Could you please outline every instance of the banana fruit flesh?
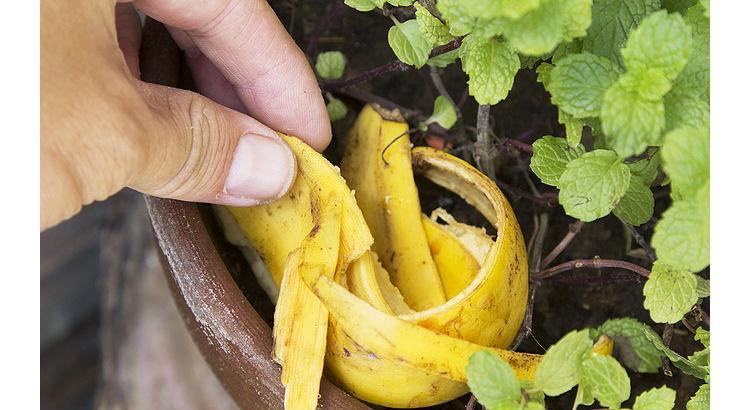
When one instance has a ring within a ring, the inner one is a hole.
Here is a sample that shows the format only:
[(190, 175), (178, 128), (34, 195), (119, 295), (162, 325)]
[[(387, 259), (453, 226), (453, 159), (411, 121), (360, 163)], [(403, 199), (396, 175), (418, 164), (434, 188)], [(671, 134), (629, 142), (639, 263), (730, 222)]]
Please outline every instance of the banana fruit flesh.
[[(525, 245), (513, 211), (496, 185), (469, 164), (448, 154), (425, 147), (412, 148), (405, 137), (408, 127), (393, 114), (368, 105), (363, 109), (350, 134), (340, 171), (297, 138), (283, 136), (298, 160), (298, 177), (287, 195), (274, 203), (251, 208), (216, 207), (229, 240), (245, 249), (257, 277), (272, 298), (278, 293), (274, 322), (274, 358), (283, 366), (282, 381), (286, 388), (285, 405), (287, 409), (315, 409), (319, 385), (324, 369), (330, 379), (358, 398), (379, 405), (397, 408), (427, 407), (451, 400), (467, 392), (465, 367), (471, 354), (490, 349), (509, 363), (520, 379), (532, 380), (542, 356), (507, 351), (522, 322), (526, 306), (528, 274)], [(494, 240), (482, 229), (457, 222), (445, 211), (437, 208), (430, 217), (422, 213), (414, 177), (416, 173), (453, 192), (477, 209), (497, 231)]]

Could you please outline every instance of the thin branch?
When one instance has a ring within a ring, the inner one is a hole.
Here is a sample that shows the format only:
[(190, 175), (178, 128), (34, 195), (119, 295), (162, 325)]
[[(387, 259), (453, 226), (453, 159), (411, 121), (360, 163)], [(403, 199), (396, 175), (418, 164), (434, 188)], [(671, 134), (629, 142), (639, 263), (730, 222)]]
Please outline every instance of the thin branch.
[(539, 282), (530, 283), (529, 296), (523, 322), (519, 331), (514, 341), (511, 345), (509, 350), (514, 351), (519, 347), (522, 342), (526, 340), (531, 333), (533, 322), (533, 316), (535, 297), (536, 290), (539, 286)]
[(479, 105), (477, 112), (477, 134), (475, 148), (475, 159), (478, 165), (478, 169), (494, 181), (496, 177), (494, 162), (494, 147), (492, 143), (489, 127), (490, 105)]
[[(662, 340), (664, 344), (667, 348), (670, 348), (671, 341), (673, 333), (673, 324), (666, 324), (662, 336)], [(662, 357), (662, 370), (664, 375), (669, 377), (673, 376), (673, 374), (669, 363), (669, 359), (666, 357)]]
[(441, 96), (447, 99), (453, 107), (457, 117), (456, 125), (457, 125), (456, 129), (458, 130), (460, 139), (463, 140), (465, 139), (465, 128), (463, 122), (463, 118), (460, 107), (458, 106), (445, 87), (438, 71), (436, 67), (430, 67), (430, 77), (434, 86)]
[(621, 219), (620, 219), (623, 224), (633, 237), (638, 245), (645, 251), (648, 258), (652, 263), (656, 260), (656, 255), (654, 249), (650, 245), (634, 226)]
[(475, 406), (477, 401), (475, 396), (472, 394), (471, 393), (470, 398), (466, 406), (466, 410), (474, 410)]
[(541, 269), (545, 268), (561, 254), (569, 245), (580, 231), (583, 225), (583, 221), (578, 220), (569, 226), (569, 231), (558, 244), (543, 260), (541, 264)]
[(696, 304), (697, 305), (694, 305), (692, 310), (698, 319), (699, 321), (703, 322), (706, 326), (710, 328), (710, 316), (702, 309), (700, 305)]
[(530, 275), (530, 279), (538, 281), (552, 277), (560, 273), (576, 269), (585, 268), (601, 269), (604, 268), (615, 268), (624, 269), (638, 274), (644, 277), (650, 276), (650, 271), (638, 265), (626, 261), (595, 258), (593, 259), (579, 259), (566, 262), (543, 270), (537, 274)]
[(554, 207), (558, 201), (558, 195), (554, 192), (543, 192), (536, 196), (519, 188), (514, 187), (498, 179), (496, 182), (499, 187), (504, 191), (508, 193), (515, 198), (521, 198), (529, 200), (539, 205), (547, 207)]
[(532, 154), (533, 152), (532, 146), (518, 140), (511, 138), (506, 138), (501, 141), (498, 145), (510, 146), (521, 152), (528, 154)]

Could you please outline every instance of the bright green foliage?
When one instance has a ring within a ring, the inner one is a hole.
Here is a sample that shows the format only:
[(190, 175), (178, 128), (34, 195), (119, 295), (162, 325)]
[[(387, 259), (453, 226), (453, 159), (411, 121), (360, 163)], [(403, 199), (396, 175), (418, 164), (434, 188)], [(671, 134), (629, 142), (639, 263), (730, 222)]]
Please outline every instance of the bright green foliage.
[(697, 283), (696, 276), (691, 272), (672, 268), (658, 260), (653, 266), (651, 274), (643, 288), (645, 298), (644, 307), (649, 310), (651, 317), (655, 322), (666, 323), (674, 323), (680, 321), (686, 313), (690, 310), (697, 299)]
[(710, 296), (710, 281), (697, 276), (696, 278), (697, 280), (697, 296), (700, 298), (705, 298)]
[(385, 2), (385, 0), (344, 0), (344, 3), (348, 6), (353, 8), (359, 11), (364, 12), (370, 11), (376, 8), (381, 8)]
[(560, 177), (565, 170), (568, 163), (584, 154), (586, 149), (581, 145), (572, 147), (564, 139), (550, 136), (545, 136), (538, 139), (532, 144), (533, 152), (530, 166), (532, 170), (545, 184), (557, 186)]
[(590, 387), (594, 397), (601, 405), (614, 409), (620, 408), (620, 404), (629, 398), (630, 394), (630, 381), (626, 371), (615, 359), (610, 356), (606, 356), (597, 354), (593, 354), (581, 363), (581, 370), (583, 378)]
[(654, 210), (654, 199), (653, 194), (649, 187), (639, 178), (631, 176), (630, 183), (627, 190), (613, 210), (614, 214), (632, 225), (638, 226), (650, 220)]
[(458, 58), (459, 54), (459, 48), (451, 51), (441, 54), (431, 58), (427, 61), (427, 65), (438, 68), (442, 68), (446, 67), (454, 62)]
[(661, 158), (658, 154), (658, 148), (652, 147), (646, 151), (646, 157), (632, 163), (627, 164), (631, 172), (632, 176), (640, 178), (645, 184), (650, 185), (654, 180), (658, 172), (658, 168), (661, 163)]
[(647, 15), (659, 9), (660, 5), (659, 0), (596, 0), (592, 8), (592, 21), (588, 30), (588, 34), (583, 40), (583, 50), (609, 59), (624, 67), (620, 50), (624, 45), (629, 32)]
[(699, 388), (693, 397), (688, 401), (687, 406), (687, 410), (710, 410), (710, 384), (702, 384)]
[(696, 365), (704, 367), (708, 370), (710, 363), (710, 333), (704, 329), (699, 327), (696, 331), (695, 338), (696, 341), (700, 341), (704, 346), (704, 349), (697, 351), (693, 354), (688, 357), (688, 360)]
[(396, 24), (389, 29), (388, 36), (388, 41), (391, 48), (399, 59), (405, 63), (412, 65), (418, 68), (422, 67), (427, 61), (432, 48), (432, 44), (428, 39), (424, 37), (420, 30), (419, 23), (414, 19), (405, 22)]
[(540, 7), (540, 0), (500, 0), (497, 10), (499, 15), (505, 17), (512, 19), (517, 19), (530, 11)]
[(468, 378), (468, 384), (471, 390), (482, 405), (488, 408), (495, 408), (504, 403), (510, 404), (519, 402), (521, 398), (520, 385), (516, 378), (514, 371), (506, 362), (491, 352), (486, 350), (477, 352), (470, 357), (466, 370)]
[(607, 143), (619, 154), (624, 157), (639, 154), (650, 145), (660, 145), (661, 135), (665, 122), (663, 102), (659, 100), (649, 100), (642, 98), (637, 89), (633, 89), (627, 78), (622, 78), (605, 92), (601, 113), (602, 126), (607, 138)]
[(708, 197), (693, 200), (677, 201), (664, 213), (661, 220), (657, 223), (652, 240), (652, 245), (656, 251), (657, 257), (666, 264), (679, 268), (697, 272), (708, 266), (710, 254), (710, 235)]
[(558, 181), (558, 185), (560, 189), (559, 200), (566, 213), (585, 222), (589, 222), (609, 214), (626, 191), (630, 182), (630, 172), (628, 168), (614, 152), (606, 150), (595, 150), (582, 155), (569, 163)]
[[(467, 34), (472, 31), (477, 23), (477, 18), (470, 15), (470, 13), (465, 10), (467, 1), (463, 0), (441, 0), (437, 2), (437, 8), (443, 18), (448, 24), (450, 34), (456, 36), (462, 36)], [(498, 35), (500, 32), (498, 29)]]
[(431, 42), (433, 46), (444, 45), (453, 39), (448, 27), (435, 17), (423, 6), (419, 3), (415, 3), (416, 12), (415, 16), (421, 32), (423, 36)]
[(568, 391), (581, 381), (580, 362), (589, 353), (593, 345), (586, 330), (570, 332), (549, 348), (536, 371), (535, 386), (543, 390), (547, 396), (557, 396)]
[(507, 20), (503, 33), (512, 45), (523, 54), (527, 55), (540, 56), (551, 52), (562, 41), (564, 30), (564, 0), (541, 0), (541, 5), (536, 9), (528, 12), (516, 20)]
[(688, 61), (691, 50), (691, 34), (690, 29), (679, 14), (669, 14), (664, 10), (646, 16), (636, 29), (632, 32), (627, 41), (626, 46), (622, 51), (623, 57), (628, 70), (646, 69), (658, 69), (667, 79), (672, 80), (678, 76)]
[(706, 17), (710, 17), (710, 1), (708, 0), (700, 0), (699, 2), (704, 9), (705, 10), (704, 14)]
[(665, 355), (646, 338), (645, 334), (648, 333), (654, 337), (658, 338), (658, 336), (650, 327), (635, 319), (631, 318), (619, 318), (608, 320), (591, 333), (594, 340), (603, 334), (613, 339), (614, 343), (614, 354), (625, 366), (635, 371), (643, 373), (657, 373), (661, 365), (661, 358)]
[(316, 72), (323, 78), (328, 79), (338, 79), (342, 77), (346, 66), (346, 59), (343, 53), (339, 51), (330, 51), (318, 54), (315, 65)]
[(570, 55), (559, 61), (551, 70), (547, 89), (552, 97), (552, 102), (562, 110), (572, 115), (576, 118), (585, 118), (599, 115), (604, 93), (618, 78), (620, 74), (619, 68), (609, 60), (589, 53), (582, 53)]
[(710, 171), (710, 160), (709, 151), (710, 147), (709, 136), (707, 129), (690, 128), (684, 127), (674, 130), (666, 135), (661, 154), (664, 163), (663, 167), (670, 179), (674, 196), (678, 198), (692, 198), (709, 181)]
[(386, 0), (387, 3), (393, 6), (399, 7), (400, 6), (409, 6), (413, 4), (416, 0)]
[(336, 98), (331, 97), (328, 102), (326, 107), (329, 115), (330, 121), (336, 121), (341, 119), (345, 117), (347, 113), (347, 108), (345, 104), (340, 100)]
[(707, 367), (698, 365), (687, 359), (665, 346), (660, 337), (650, 334), (645, 334), (645, 337), (657, 348), (678, 368), (683, 372), (687, 374), (700, 379), (707, 380), (709, 375)]
[(673, 410), (675, 403), (676, 395), (675, 391), (665, 386), (658, 388), (653, 388), (639, 395), (636, 399), (632, 410)]
[(515, 76), (520, 67), (520, 62), (518, 56), (507, 43), (496, 39), (485, 40), (473, 38), (473, 35), (464, 40), (460, 49), (460, 54), (463, 71), (469, 75), (469, 92), (479, 104), (495, 104), (504, 99), (512, 87)]
[(697, 97), (706, 102), (709, 102), (710, 76), (710, 26), (709, 19), (698, 10), (700, 6), (690, 7), (684, 16), (684, 19), (691, 29), (692, 33), (692, 48), (689, 61), (676, 80), (673, 88), (681, 93), (686, 93)]
[(647, 101), (661, 101), (662, 97), (667, 94), (671, 87), (671, 83), (663, 74), (661, 70), (657, 69), (640, 68), (630, 70), (623, 75), (619, 80), (626, 89), (635, 91), (640, 98)]
[(664, 98), (665, 112), (665, 130), (668, 131), (684, 126), (699, 128), (708, 127), (710, 111), (708, 102), (703, 100), (699, 95), (686, 92), (682, 92), (678, 89), (673, 88)]
[(441, 95), (436, 98), (432, 115), (425, 121), (426, 124), (437, 123), (442, 127), (446, 129), (450, 129), (454, 125), (457, 120), (457, 115), (455, 109), (448, 99)]
[(586, 36), (587, 30), (591, 24), (592, 18), (592, 0), (566, 0), (564, 3), (563, 18), (564, 16), (563, 27), (563, 39), (569, 43), (572, 39)]
[(578, 405), (584, 405), (588, 406), (593, 404), (595, 400), (594, 398), (592, 386), (591, 387), (583, 377), (579, 383), (577, 389), (574, 408)]

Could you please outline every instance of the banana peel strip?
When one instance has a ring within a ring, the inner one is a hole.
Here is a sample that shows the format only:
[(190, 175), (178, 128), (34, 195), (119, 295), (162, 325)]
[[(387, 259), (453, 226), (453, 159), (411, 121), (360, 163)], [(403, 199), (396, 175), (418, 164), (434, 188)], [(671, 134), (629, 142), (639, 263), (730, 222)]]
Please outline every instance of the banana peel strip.
[[(389, 153), (389, 165), (401, 164), (386, 184), (378, 183), (378, 172), (360, 172), (353, 176), (345, 169), (346, 180), (357, 187), (357, 199), (332, 164), (299, 140), (285, 136), (298, 161), (298, 177), (287, 196), (271, 204), (252, 208), (228, 208), (231, 219), (222, 209), (218, 213), (225, 225), (238, 225), (246, 241), (263, 260), (276, 286), (281, 286), (275, 317), (274, 334), (274, 356), (285, 367), (281, 378), (287, 389), (285, 408), (315, 408), (324, 355), (327, 374), (343, 388), (365, 401), (392, 407), (421, 407), (446, 402), (467, 392), (465, 368), (469, 356), (480, 349), (491, 349), (510, 363), (521, 379), (531, 379), (542, 356), (501, 350), (514, 339), (525, 312), (527, 292), (527, 268), (525, 247), (514, 213), (497, 186), (470, 165), (450, 155), (427, 148), (402, 149)], [(416, 189), (412, 170), (461, 196), (478, 210), (497, 228), (497, 239), (488, 246), (486, 234), (464, 227), (444, 215), (439, 217), (449, 225), (427, 226), (419, 208), (414, 219)], [(408, 242), (403, 235), (424, 234), (425, 242), (411, 255), (406, 254), (407, 265), (416, 266), (426, 253), (435, 267), (413, 275), (426, 280), (429, 285), (421, 290), (432, 302), (416, 306), (409, 302), (420, 297), (419, 281), (402, 276), (402, 286), (410, 292), (409, 298), (380, 264), (367, 216), (379, 213), (387, 222), (378, 226), (399, 225), (400, 244)], [(362, 112), (352, 132), (376, 139), (377, 147), (407, 129), (404, 123), (385, 119), (369, 105)], [(474, 265), (465, 257), (442, 259), (428, 240), (440, 236), (436, 241), (453, 251), (474, 257)], [(365, 171), (382, 166), (378, 151), (376, 159), (362, 153), (355, 155)], [(386, 197), (395, 191), (411, 198), (402, 207), (388, 207)], [(449, 269), (442, 273), (441, 267), (475, 267), (452, 275)], [(362, 201), (366, 198), (381, 207), (380, 211)], [(443, 289), (447, 277), (457, 285)], [(400, 156), (407, 155), (408, 166)], [(406, 208), (408, 219), (400, 213)], [(441, 288), (433, 285), (436, 277)]]

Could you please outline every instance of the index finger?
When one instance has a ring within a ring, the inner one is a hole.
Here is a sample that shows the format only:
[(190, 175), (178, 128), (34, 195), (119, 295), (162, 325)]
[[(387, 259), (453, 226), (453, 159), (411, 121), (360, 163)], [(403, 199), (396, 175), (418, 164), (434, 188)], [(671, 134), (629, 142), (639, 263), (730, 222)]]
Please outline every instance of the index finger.
[(331, 129), (325, 105), (315, 76), (305, 56), (285, 29), (271, 8), (265, 0), (206, 0), (198, 2), (187, 0), (139, 0), (134, 3), (148, 15), (168, 25), (185, 31), (197, 46), (215, 65), (232, 85), (250, 115), (276, 130), (299, 137), (318, 150), (324, 149), (330, 141)]

